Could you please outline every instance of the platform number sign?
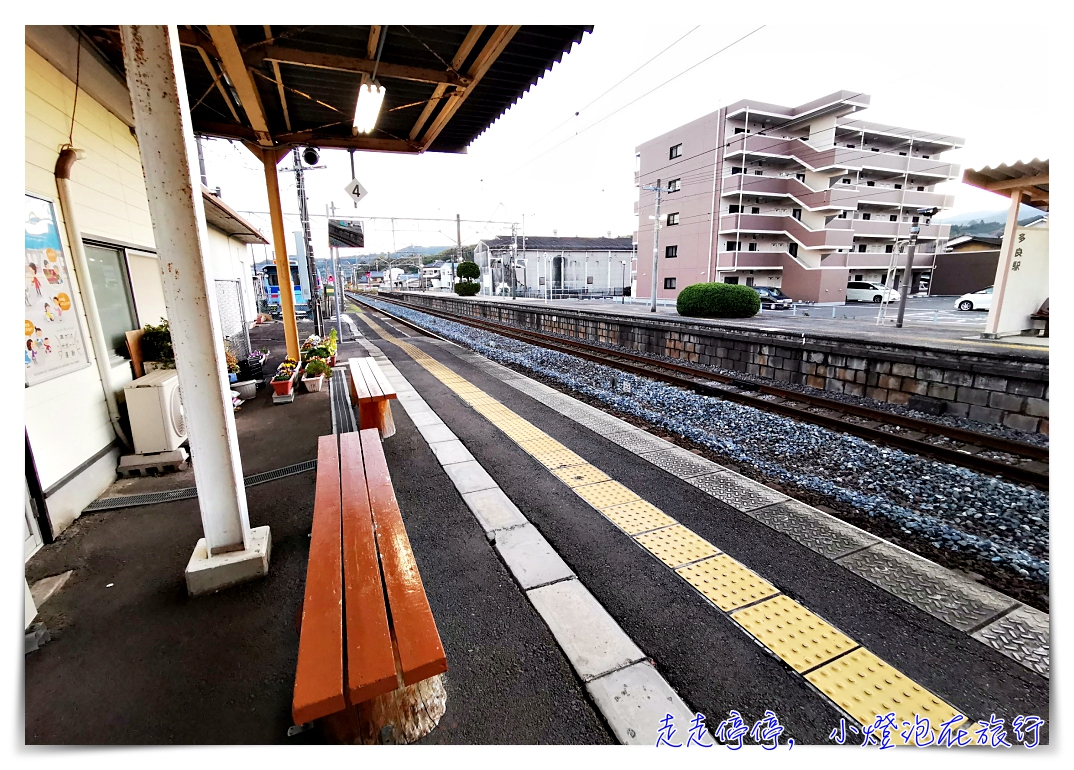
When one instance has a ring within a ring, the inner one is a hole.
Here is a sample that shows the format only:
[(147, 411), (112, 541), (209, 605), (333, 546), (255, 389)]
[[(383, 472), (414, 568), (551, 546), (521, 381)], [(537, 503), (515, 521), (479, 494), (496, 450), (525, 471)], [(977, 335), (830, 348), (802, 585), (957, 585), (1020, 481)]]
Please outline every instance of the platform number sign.
[(355, 177), (346, 185), (345, 189), (349, 196), (357, 203), (366, 196), (368, 192), (360, 182)]

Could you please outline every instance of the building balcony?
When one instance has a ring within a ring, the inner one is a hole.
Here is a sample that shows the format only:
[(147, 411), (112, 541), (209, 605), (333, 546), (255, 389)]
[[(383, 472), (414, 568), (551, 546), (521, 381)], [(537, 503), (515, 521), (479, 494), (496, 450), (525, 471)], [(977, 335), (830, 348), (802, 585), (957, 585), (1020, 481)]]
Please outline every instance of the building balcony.
[[(871, 237), (908, 239), (910, 235), (910, 228), (914, 225), (909, 222), (894, 222), (878, 220), (844, 219), (836, 218), (829, 223), (830, 228), (839, 230), (850, 231), (857, 237)], [(920, 225), (919, 240), (932, 240), (949, 237), (951, 225), (945, 224), (935, 224), (933, 225)]]
[[(720, 233), (767, 233), (784, 234), (806, 248), (848, 248), (852, 246), (854, 234), (849, 228), (827, 228), (815, 230), (811, 229), (792, 216), (755, 214), (726, 214), (720, 218)], [(853, 220), (833, 220), (837, 222), (849, 222)]]
[[(856, 252), (845, 252), (826, 255), (821, 258), (820, 265), (824, 267), (838, 267), (845, 266), (852, 270), (874, 269), (886, 269), (893, 264), (892, 259), (896, 268), (904, 268), (906, 264), (907, 254), (903, 253), (894, 254), (870, 252), (866, 253)], [(934, 267), (935, 263), (935, 253), (918, 249), (915, 254), (914, 269)]]
[(744, 269), (781, 269), (785, 261), (795, 259), (786, 251), (776, 251), (722, 251), (717, 254), (716, 268), (722, 270), (739, 268)]
[(809, 210), (838, 209), (856, 210), (858, 197), (861, 193), (858, 188), (850, 186), (838, 187), (822, 190), (815, 190), (794, 178), (784, 177), (768, 177), (742, 174), (726, 177), (723, 181), (722, 196), (739, 195), (765, 197), (788, 197)]
[(731, 138), (724, 156), (730, 161), (734, 156), (775, 157), (792, 159), (813, 171), (830, 171), (834, 174), (852, 170), (869, 169), (945, 179), (953, 179), (957, 174), (959, 166), (936, 159), (927, 159), (880, 152), (842, 147), (814, 148), (802, 139), (785, 139), (761, 135), (742, 135)]
[[(954, 207), (954, 196), (942, 193), (902, 189), (862, 186), (856, 188), (859, 202), (868, 205), (880, 205), (901, 206), (918, 208), (933, 207), (944, 209)], [(848, 189), (855, 186), (847, 185)]]

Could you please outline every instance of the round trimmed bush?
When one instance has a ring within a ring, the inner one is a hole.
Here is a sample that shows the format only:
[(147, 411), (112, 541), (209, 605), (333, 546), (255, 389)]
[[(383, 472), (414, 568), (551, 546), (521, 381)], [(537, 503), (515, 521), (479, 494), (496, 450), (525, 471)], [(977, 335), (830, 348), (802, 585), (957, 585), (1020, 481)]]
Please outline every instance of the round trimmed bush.
[(679, 294), (677, 300), (677, 311), (681, 316), (716, 318), (747, 318), (756, 315), (760, 309), (760, 295), (749, 286), (720, 283), (699, 283), (685, 287)]
[(454, 287), (455, 293), (460, 296), (474, 296), (480, 291), (480, 284), (476, 282), (457, 282)]
[(456, 274), (459, 278), (467, 280), (472, 280), (480, 278), (480, 269), (473, 261), (464, 261), (459, 263), (456, 269)]

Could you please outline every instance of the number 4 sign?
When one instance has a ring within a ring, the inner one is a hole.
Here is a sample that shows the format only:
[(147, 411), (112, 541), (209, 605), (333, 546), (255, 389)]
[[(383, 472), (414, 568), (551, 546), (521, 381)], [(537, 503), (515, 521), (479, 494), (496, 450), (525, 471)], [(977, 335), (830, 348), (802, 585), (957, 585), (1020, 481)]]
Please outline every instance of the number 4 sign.
[(367, 191), (356, 178), (350, 181), (346, 186), (345, 189), (349, 196), (357, 203), (366, 196)]

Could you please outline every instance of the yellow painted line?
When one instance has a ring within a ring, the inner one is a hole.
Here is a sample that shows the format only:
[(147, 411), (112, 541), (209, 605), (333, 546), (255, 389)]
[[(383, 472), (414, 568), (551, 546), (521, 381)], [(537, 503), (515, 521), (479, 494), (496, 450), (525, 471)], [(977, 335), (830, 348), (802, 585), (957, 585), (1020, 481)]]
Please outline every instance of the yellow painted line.
[(573, 488), (585, 485), (598, 483), (610, 480), (610, 477), (602, 471), (594, 466), (587, 464), (588, 465), (574, 466), (553, 470), (554, 474), (568, 485)]
[(730, 611), (763, 598), (777, 594), (777, 589), (762, 578), (726, 554), (722, 554), (713, 558), (676, 570), (680, 575), (725, 611)]
[(602, 509), (641, 499), (638, 495), (617, 481), (609, 480), (601, 482), (575, 487), (573, 491), (598, 511)]
[(630, 502), (602, 509), (599, 511), (625, 532), (630, 535), (646, 532), (660, 528), (675, 525), (676, 521), (645, 500), (640, 499)]
[[(894, 712), (896, 725), (901, 725), (904, 720), (914, 725), (916, 715), (928, 718), (934, 730), (960, 713), (864, 648), (860, 648), (807, 674), (806, 678), (844, 710), (864, 725), (873, 724), (876, 715)], [(892, 742), (901, 743), (901, 737), (896, 730), (891, 736)]]
[(731, 617), (769, 649), (799, 672), (804, 672), (857, 647), (857, 643), (787, 596), (780, 595), (756, 605), (734, 612)]
[[(745, 630), (864, 726), (874, 723), (876, 715), (895, 711), (898, 723), (912, 721), (915, 714), (929, 717), (934, 726), (958, 714), (952, 707), (862, 647), (804, 607), (780, 594), (776, 587), (616, 481), (415, 346), (386, 333), (367, 313), (360, 318), (385, 340), (392, 343), (454, 391), (601, 513), (726, 613)], [(902, 740), (897, 733), (891, 739)]]

